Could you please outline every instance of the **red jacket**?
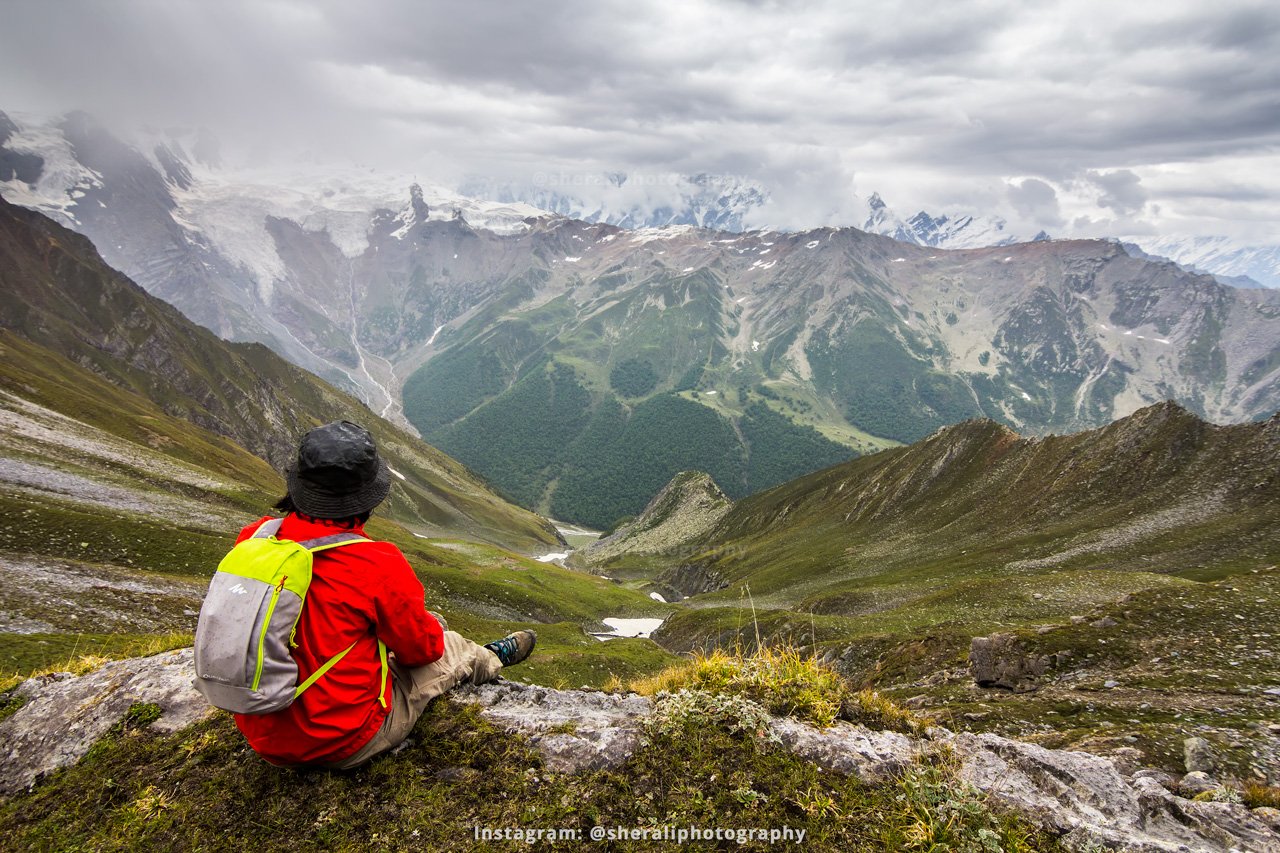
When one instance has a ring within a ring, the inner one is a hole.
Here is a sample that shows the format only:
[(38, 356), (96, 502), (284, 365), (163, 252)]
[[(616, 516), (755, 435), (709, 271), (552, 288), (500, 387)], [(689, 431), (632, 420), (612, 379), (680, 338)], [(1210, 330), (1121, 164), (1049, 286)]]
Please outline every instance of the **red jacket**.
[[(384, 684), (377, 640), (381, 640), (402, 664), (410, 668), (433, 662), (443, 655), (443, 632), (438, 622), (426, 611), (424, 588), (397, 547), (384, 541), (344, 545), (315, 554), (314, 573), (298, 622), (294, 653), (300, 683), (333, 656), (355, 643), (351, 651), (284, 710), (264, 715), (235, 715), (236, 724), (255, 751), (274, 764), (330, 763), (349, 757), (370, 741), (384, 721), (392, 696), (389, 677)], [(341, 528), (322, 520), (310, 521), (289, 513), (276, 536), (298, 542), (339, 532)], [(236, 544), (249, 537), (268, 516), (242, 529)]]

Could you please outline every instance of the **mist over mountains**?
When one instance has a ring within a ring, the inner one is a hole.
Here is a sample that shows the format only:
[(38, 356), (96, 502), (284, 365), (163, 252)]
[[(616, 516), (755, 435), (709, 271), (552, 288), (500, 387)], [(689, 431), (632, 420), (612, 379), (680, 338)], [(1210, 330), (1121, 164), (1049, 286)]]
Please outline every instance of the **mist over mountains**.
[[(760, 182), (741, 176), (653, 174), (538, 174), (530, 186), (475, 179), (462, 184), (462, 194), (505, 202), (518, 201), (571, 218), (635, 228), (687, 225), (736, 232), (770, 228), (770, 191)], [(1060, 236), (1038, 228), (1019, 228), (1000, 216), (972, 210), (954, 210), (943, 213), (921, 210), (907, 217), (899, 213), (876, 191), (862, 200), (862, 215), (848, 223), (866, 231), (920, 246), (949, 249), (983, 248), (1049, 239)], [(1244, 287), (1280, 287), (1280, 246), (1255, 244), (1220, 236), (1147, 235), (1114, 237), (1134, 247), (1137, 255), (1171, 260), (1193, 271), (1220, 275), (1226, 283)]]
[[(1209, 421), (1234, 422), (1266, 417), (1280, 404), (1280, 292), (1231, 288), (1168, 263), (1133, 257), (1116, 242), (1046, 240), (950, 251), (936, 247), (1015, 240), (1000, 220), (960, 216), (899, 218), (877, 195), (869, 202), (868, 230), (829, 227), (806, 232), (734, 231), (767, 196), (761, 187), (690, 178), (677, 188), (699, 200), (695, 212), (577, 208), (553, 185), (535, 201), (576, 215), (626, 220), (634, 229), (565, 217), (512, 197), (487, 202), (375, 172), (229, 172), (208, 135), (160, 130), (127, 144), (81, 112), (46, 125), (4, 123), (5, 198), (50, 214), (92, 239), (107, 261), (224, 338), (260, 342), (361, 396), (374, 411), (413, 428), (526, 506), (597, 525), (637, 512), (676, 471), (703, 467), (735, 498), (862, 452), (922, 438), (943, 425), (985, 416), (1030, 434), (1098, 427), (1156, 401), (1173, 399)], [(656, 215), (716, 226), (642, 227)], [(614, 175), (618, 192), (649, 191)]]

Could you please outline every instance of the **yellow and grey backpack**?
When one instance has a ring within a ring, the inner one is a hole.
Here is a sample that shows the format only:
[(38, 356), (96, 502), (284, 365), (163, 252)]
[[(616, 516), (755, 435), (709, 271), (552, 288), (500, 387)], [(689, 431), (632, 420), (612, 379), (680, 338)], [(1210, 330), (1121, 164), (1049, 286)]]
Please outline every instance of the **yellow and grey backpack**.
[[(354, 644), (329, 659), (301, 684), (297, 683), (298, 669), (289, 649), (296, 647), (295, 631), (312, 575), (314, 553), (368, 539), (355, 533), (342, 533), (300, 542), (275, 538), (283, 519), (271, 519), (261, 524), (251, 537), (236, 545), (220, 563), (201, 607), (195, 637), (195, 687), (212, 705), (240, 714), (265, 714), (284, 709), (354, 648)], [(386, 667), (386, 647), (379, 643), (380, 652)]]

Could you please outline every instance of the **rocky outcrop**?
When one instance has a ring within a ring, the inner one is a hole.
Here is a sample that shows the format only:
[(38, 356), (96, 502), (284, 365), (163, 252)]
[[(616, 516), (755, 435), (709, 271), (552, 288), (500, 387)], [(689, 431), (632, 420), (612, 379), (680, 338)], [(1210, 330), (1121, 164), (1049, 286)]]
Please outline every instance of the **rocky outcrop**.
[(1090, 844), (1144, 853), (1225, 850), (1280, 851), (1280, 835), (1240, 804), (1191, 801), (1175, 796), (1150, 777), (1123, 777), (1110, 759), (1081, 752), (1054, 750), (989, 734), (958, 734), (945, 737), (961, 759), (961, 778), (1045, 828), (1062, 834), (1078, 848)]
[(20, 684), (14, 692), (25, 701), (19, 710), (0, 724), (0, 794), (12, 794), (30, 786), (54, 770), (74, 764), (137, 704), (155, 704), (161, 713), (150, 728), (165, 733), (177, 731), (212, 714), (213, 710), (193, 687), (194, 657), (192, 648), (145, 658), (110, 662), (95, 671), (79, 677), (64, 673), (35, 677)]
[(589, 547), (577, 558), (585, 565), (603, 565), (623, 555), (663, 554), (670, 555), (709, 532), (732, 506), (732, 502), (720, 489), (709, 475), (695, 471), (686, 471), (678, 474), (653, 498), (638, 517)]
[(1051, 663), (1050, 657), (1028, 653), (1022, 646), (1018, 638), (1012, 634), (994, 634), (988, 637), (972, 638), (969, 657), (970, 669), (974, 680), (978, 687), (1007, 689), (1017, 693), (1028, 692), (1036, 689)]
[(641, 722), (653, 710), (651, 701), (635, 694), (622, 695), (584, 691), (565, 691), (501, 681), (496, 683), (455, 688), (449, 696), (456, 701), (476, 703), (482, 707), (482, 713), (494, 722), (525, 734), (542, 754), (548, 770), (555, 772), (575, 772), (616, 766), (626, 760), (639, 745)]
[[(768, 728), (781, 746), (834, 772), (854, 775), (870, 783), (888, 782), (910, 769), (924, 753), (948, 750), (958, 758), (958, 776), (999, 804), (1064, 837), (1071, 848), (1102, 847), (1152, 853), (1243, 850), (1280, 853), (1280, 830), (1274, 810), (1247, 808), (1239, 804), (1191, 801), (1173, 794), (1148, 769), (1125, 775), (1111, 759), (1080, 752), (1054, 750), (990, 734), (975, 735), (934, 728), (919, 738), (841, 722), (823, 730), (790, 718), (771, 718)], [(47, 676), (29, 680), (16, 689), (28, 702), (0, 725), (0, 776), (7, 794), (16, 793), (53, 769), (75, 762), (137, 703), (154, 703), (162, 711), (151, 727), (170, 733), (212, 713), (190, 685), (192, 654), (187, 650), (108, 664), (88, 676)], [(477, 704), (485, 717), (509, 730), (522, 733), (542, 753), (549, 772), (576, 772), (622, 765), (640, 745), (644, 726), (655, 705), (638, 695), (554, 689), (501, 681), (491, 684), (458, 688), (449, 695), (453, 701)]]
[(705, 565), (697, 563), (674, 565), (660, 572), (654, 580), (653, 586), (668, 601), (679, 601), (687, 597), (719, 590), (729, 585), (720, 572)]

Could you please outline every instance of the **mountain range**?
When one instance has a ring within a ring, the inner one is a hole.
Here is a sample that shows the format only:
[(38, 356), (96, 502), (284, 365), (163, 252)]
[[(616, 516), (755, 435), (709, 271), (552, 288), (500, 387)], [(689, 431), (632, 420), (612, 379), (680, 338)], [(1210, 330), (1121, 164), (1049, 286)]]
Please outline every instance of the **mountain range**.
[[(656, 228), (685, 225), (737, 232), (768, 227), (770, 192), (762, 183), (738, 176), (694, 175), (630, 175), (615, 173), (596, 175), (543, 175), (541, 182), (530, 187), (476, 179), (465, 182), (459, 191), (478, 198), (524, 203), (571, 218), (632, 228)], [(1043, 230), (1020, 230), (1002, 217), (975, 211), (919, 212), (906, 217), (894, 211), (877, 191), (855, 204), (864, 212), (851, 223), (862, 230), (916, 245), (946, 249), (983, 248), (1049, 239), (1054, 236)], [(1134, 249), (1135, 256), (1170, 260), (1192, 271), (1216, 275), (1225, 283), (1240, 287), (1280, 287), (1280, 246), (1217, 236), (1163, 234), (1114, 237)]]
[(1280, 292), (1239, 290), (1158, 260), (1131, 257), (1117, 242), (1052, 240), (950, 252), (920, 243), (995, 239), (1003, 225), (963, 217), (896, 219), (880, 201), (877, 228), (912, 228), (910, 243), (852, 228), (740, 233), (687, 226), (630, 229), (566, 218), (515, 201), (480, 202), (376, 173), (287, 176), (228, 172), (208, 137), (167, 131), (128, 145), (81, 113), (50, 124), (3, 123), (4, 197), (49, 213), (89, 237), (108, 261), (221, 337), (260, 342), (359, 395), (375, 411), (416, 431), (524, 506), (600, 527), (637, 512), (678, 470), (705, 468), (734, 499), (856, 454), (916, 440), (949, 423), (983, 415), (1032, 434), (1095, 427), (1168, 397), (1209, 420), (1229, 423), (1269, 416), (1280, 404)]

